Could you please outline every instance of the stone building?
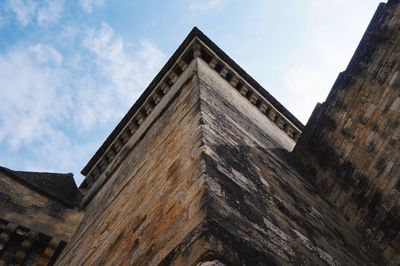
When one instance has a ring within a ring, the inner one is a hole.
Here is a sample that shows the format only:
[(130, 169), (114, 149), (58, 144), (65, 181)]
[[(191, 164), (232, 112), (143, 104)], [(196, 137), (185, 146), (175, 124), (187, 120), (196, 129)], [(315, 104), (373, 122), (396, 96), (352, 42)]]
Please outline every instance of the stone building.
[(340, 74), (325, 102), (317, 105), (308, 123), (305, 127), (283, 106), (198, 29), (194, 28), (148, 87), (95, 154), (82, 171), (86, 178), (78, 190), (69, 174), (21, 172), (0, 168), (0, 264), (55, 265), (355, 265), (400, 265), (400, 0), (390, 0), (380, 5), (346, 70)]
[(72, 174), (45, 173), (14, 171), (0, 166), (0, 265), (44, 265), (53, 264), (55, 260), (72, 236), (83, 216), (79, 206), (81, 195), (74, 182)]

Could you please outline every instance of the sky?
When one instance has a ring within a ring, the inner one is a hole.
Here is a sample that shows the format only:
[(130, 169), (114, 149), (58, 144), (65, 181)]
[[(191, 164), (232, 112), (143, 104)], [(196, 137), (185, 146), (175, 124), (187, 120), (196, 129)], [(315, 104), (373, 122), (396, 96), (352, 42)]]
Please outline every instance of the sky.
[(372, 0), (288, 0), (284, 1), (260, 0), (245, 1), (241, 0), (173, 0), (167, 1), (135, 0), (0, 0), (0, 165), (16, 170), (73, 173), (78, 185), (83, 179), (81, 170), (194, 26), (199, 28), (302, 122), (306, 123), (316, 103), (324, 101), (338, 74), (345, 69), (380, 1)]

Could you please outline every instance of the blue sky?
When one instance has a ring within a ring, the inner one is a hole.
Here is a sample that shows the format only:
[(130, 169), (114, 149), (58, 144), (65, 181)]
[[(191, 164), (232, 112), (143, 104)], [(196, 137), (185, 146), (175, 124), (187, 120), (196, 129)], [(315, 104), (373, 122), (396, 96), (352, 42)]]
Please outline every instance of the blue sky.
[(276, 1), (264, 0), (243, 1), (235, 0), (173, 0), (169, 1), (133, 0), (0, 0), (0, 165), (19, 170), (73, 172), (78, 184), (84, 179), (79, 172), (192, 28), (196, 25), (305, 124), (316, 103), (324, 100), (339, 72), (344, 70), (379, 3), (375, 0), (297, 0)]

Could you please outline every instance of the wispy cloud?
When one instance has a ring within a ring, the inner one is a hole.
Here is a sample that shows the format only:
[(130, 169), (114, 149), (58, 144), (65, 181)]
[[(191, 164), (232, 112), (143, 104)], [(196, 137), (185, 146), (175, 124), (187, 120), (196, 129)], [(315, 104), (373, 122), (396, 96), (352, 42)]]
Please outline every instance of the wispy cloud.
[(0, 29), (6, 26), (7, 22), (8, 18), (7, 20), (7, 16), (4, 11), (5, 10), (1, 10), (0, 8)]
[(44, 1), (42, 5), (38, 8), (37, 12), (37, 16), (36, 20), (39, 25), (46, 25), (58, 21), (60, 18), (64, 8), (64, 2), (61, 0), (52, 0), (48, 1)]
[(6, 9), (9, 10), (15, 14), (16, 18), (21, 24), (25, 26), (29, 24), (32, 20), (36, 12), (37, 6), (37, 5), (34, 1), (28, 0), (9, 0), (6, 4)]
[[(139, 41), (137, 46), (126, 45), (125, 41), (115, 33), (109, 25), (104, 23), (101, 27), (75, 33), (81, 44), (80, 52), (76, 54), (65, 53), (48, 43), (40, 43), (24, 46), (17, 46), (0, 55), (0, 97), (3, 102), (0, 106), (0, 146), (3, 154), (16, 154), (23, 151), (29, 155), (18, 168), (30, 167), (34, 169), (45, 166), (42, 170), (73, 171), (77, 174), (83, 163), (103, 140), (104, 136), (94, 138), (97, 130), (105, 125), (112, 125), (119, 120), (156, 73), (165, 61), (165, 56), (157, 47), (147, 40)], [(79, 142), (81, 138), (86, 139), (85, 143)], [(4, 155), (0, 154), (0, 159), (4, 160)], [(66, 38), (71, 37), (69, 33)]]
[(218, 8), (222, 8), (223, 7), (227, 4), (228, 0), (206, 0), (202, 1), (191, 1), (193, 2), (189, 5), (189, 9), (193, 11), (205, 11)]
[(41, 26), (56, 22), (60, 19), (62, 12), (64, 8), (64, 4), (63, 0), (47, 0), (43, 1), (25, 0), (8, 0), (3, 7), (3, 11), (14, 14), (16, 19), (21, 25), (26, 26), (29, 24), (34, 22)]
[(165, 60), (164, 54), (148, 41), (141, 41), (136, 53), (131, 53), (127, 52), (124, 42), (121, 38), (115, 36), (113, 31), (109, 25), (104, 23), (99, 30), (94, 29), (88, 30), (86, 36), (83, 40), (83, 46), (95, 55), (96, 65), (98, 69), (104, 76), (109, 77), (109, 80), (117, 92), (117, 96), (122, 100), (130, 102), (137, 97), (140, 91), (152, 77), (154, 73), (161, 65)]
[[(53, 131), (52, 124), (59, 122), (63, 117), (67, 110), (65, 98), (65, 94), (62, 90), (63, 73), (61, 69), (49, 67), (46, 63), (54, 63), (54, 58), (44, 57), (45, 50), (56, 52), (53, 48), (39, 44), (25, 49), (13, 49), (6, 54), (0, 57), (0, 67), (2, 70), (0, 74), (0, 95), (4, 102), (0, 107), (0, 142), (7, 143), (12, 150), (17, 150), (23, 145), (28, 145), (43, 138), (43, 134)], [(59, 57), (55, 60), (62, 60)]]
[(90, 13), (92, 12), (94, 7), (99, 7), (103, 5), (105, 1), (106, 0), (79, 0), (81, 6), (86, 13)]
[(50, 46), (45, 45), (41, 43), (38, 43), (38, 44), (31, 46), (27, 48), (27, 52), (29, 52), (32, 57), (37, 64), (42, 64), (54, 66), (56, 67), (61, 65), (63, 58), (62, 54), (59, 52), (54, 48)]

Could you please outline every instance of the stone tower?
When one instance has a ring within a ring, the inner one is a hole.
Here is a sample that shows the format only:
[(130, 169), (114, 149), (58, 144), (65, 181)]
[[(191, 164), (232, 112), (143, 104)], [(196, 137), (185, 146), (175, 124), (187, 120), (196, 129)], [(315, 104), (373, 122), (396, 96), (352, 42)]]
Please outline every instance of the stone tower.
[[(303, 125), (196, 27), (186, 39), (83, 170), (87, 177), (81, 187), (85, 195), (81, 205), (85, 210), (85, 216), (75, 235), (60, 258), (59, 265), (93, 264), (170, 265), (324, 265), (372, 265), (384, 261), (380, 247), (373, 246), (345, 215), (325, 198), (326, 189), (319, 190), (319, 173), (306, 162), (312, 162), (318, 171), (324, 169), (320, 161), (309, 160), (301, 151), (324, 157), (328, 154), (321, 145), (318, 155), (314, 150), (306, 150), (308, 137), (315, 123), (313, 118), (304, 130)], [(371, 25), (385, 28), (386, 20), (393, 21), (393, 15), (399, 5), (394, 2), (381, 5)], [(351, 64), (361, 65), (358, 54), (367, 53), (359, 48)], [(370, 39), (364, 39), (359, 47), (367, 46), (375, 49)], [(300, 160), (291, 152), (300, 138), (296, 153)], [(396, 262), (392, 251), (386, 262)], [(352, 74), (363, 81), (362, 72)], [(397, 230), (395, 224), (387, 224), (390, 230)], [(391, 38), (391, 46), (397, 41), (396, 37)], [(377, 65), (373, 61), (364, 64)]]
[[(53, 253), (50, 263), (58, 265), (331, 265), (400, 265), (399, 155), (400, 111), (400, 0), (389, 0), (387, 4), (381, 4), (346, 71), (340, 74), (327, 100), (316, 107), (306, 127), (228, 56), (198, 29), (194, 28), (81, 172), (86, 177), (80, 188), (83, 198), (73, 188), (61, 198), (47, 187), (40, 191), (50, 199), (67, 204), (64, 199), (73, 194), (79, 198), (79, 210), (75, 204), (68, 210), (60, 208), (52, 214), (60, 216), (60, 226), (48, 227), (48, 235), (53, 235), (66, 224), (70, 225), (61, 250)], [(25, 242), (14, 245), (3, 237), (8, 227), (2, 225), (0, 238), (7, 246), (7, 253), (0, 253), (0, 258), (10, 259)], [(8, 189), (0, 199), (9, 197), (18, 199), (19, 191)], [(17, 210), (10, 207), (6, 216), (10, 225)], [(34, 216), (32, 212), (18, 214), (20, 218)], [(43, 202), (43, 210), (51, 209), (52, 203)], [(19, 175), (14, 171), (5, 169), (4, 173)], [(58, 192), (61, 186), (55, 185), (54, 190)], [(44, 217), (45, 212), (34, 217)]]

